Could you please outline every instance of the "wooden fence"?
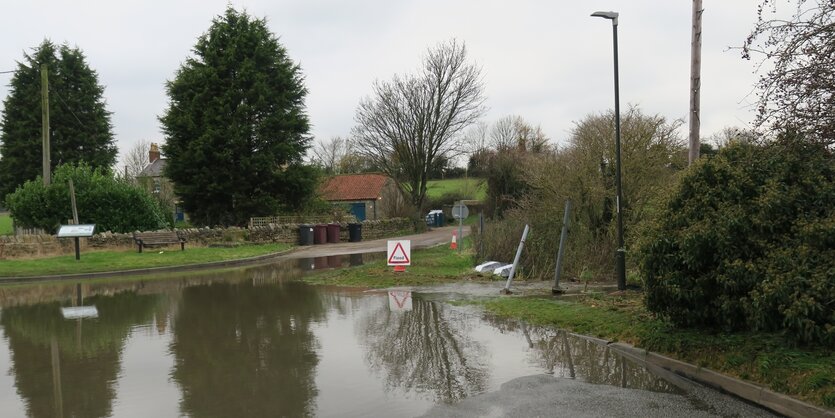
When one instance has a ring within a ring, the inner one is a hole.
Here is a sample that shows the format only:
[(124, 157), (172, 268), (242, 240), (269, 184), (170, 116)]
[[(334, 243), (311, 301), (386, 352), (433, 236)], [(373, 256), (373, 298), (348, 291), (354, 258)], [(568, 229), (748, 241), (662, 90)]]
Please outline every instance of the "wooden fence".
[(45, 230), (38, 228), (30, 228), (14, 227), (14, 236), (33, 235), (49, 235)]

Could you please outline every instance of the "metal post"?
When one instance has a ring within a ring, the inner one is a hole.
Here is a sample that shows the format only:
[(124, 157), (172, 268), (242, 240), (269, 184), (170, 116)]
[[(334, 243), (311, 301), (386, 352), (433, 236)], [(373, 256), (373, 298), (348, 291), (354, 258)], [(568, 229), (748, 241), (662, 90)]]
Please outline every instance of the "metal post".
[(616, 251), (616, 269), (618, 288), (620, 290), (626, 290), (625, 269), (625, 254), (623, 234), (622, 207), (621, 162), (621, 144), (619, 98), (618, 54), (618, 39), (617, 34), (618, 18), (619, 14), (616, 12), (603, 12), (599, 11), (593, 13), (591, 17), (601, 17), (612, 21), (613, 33), (614, 77), (615, 103), (616, 154), (616, 199), (617, 221), (617, 239), (618, 247)]
[(617, 20), (615, 19), (613, 23), (614, 59), (615, 99), (616, 127), (616, 160), (617, 170), (616, 174), (617, 204), (617, 217), (618, 247), (616, 252), (617, 274), (617, 282), (619, 290), (626, 290), (625, 267), (625, 255), (623, 231), (622, 196), (622, 184), (621, 143), (621, 125), (619, 105), (619, 87), (618, 64), (618, 51)]
[(559, 285), (561, 272), (562, 262), (569, 226), (571, 206), (571, 200), (566, 200), (565, 210), (564, 215), (558, 252), (555, 271), (555, 281), (552, 290), (552, 294), (558, 294), (563, 292)]
[(484, 227), (484, 222), (483, 209), (480, 213), (479, 224), (479, 234), (480, 238), (479, 243), (479, 249), (478, 258), (480, 262), (484, 255), (483, 248), (485, 236)]
[(75, 258), (76, 260), (80, 260), (80, 241), (79, 237), (74, 237), (75, 249)]
[[(457, 248), (459, 254), (461, 253), (463, 245), (463, 216), (462, 218), (463, 213), (460, 213), (459, 214), (459, 218), (458, 239), (459, 242)], [(463, 208), (463, 203), (459, 202), (459, 206)]]
[(510, 287), (512, 283), (518, 264), (529, 231), (529, 227), (526, 223), (514, 260), (506, 285), (502, 291), (502, 293), (506, 294), (510, 294)]

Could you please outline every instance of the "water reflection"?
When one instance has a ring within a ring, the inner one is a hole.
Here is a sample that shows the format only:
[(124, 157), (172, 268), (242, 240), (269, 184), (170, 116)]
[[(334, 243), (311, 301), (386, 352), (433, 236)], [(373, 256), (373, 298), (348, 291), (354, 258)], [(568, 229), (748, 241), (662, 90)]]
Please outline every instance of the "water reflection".
[(359, 323), (359, 331), (368, 348), (366, 357), (372, 369), (382, 373), (389, 388), (398, 387), (409, 392), (427, 393), (436, 401), (450, 402), (484, 391), (489, 374), (487, 365), (483, 360), (486, 355), (485, 348), (469, 336), (470, 327), (468, 322), (459, 317), (460, 313), (446, 309), (444, 305), (413, 297), (411, 311), (390, 310), (388, 305), (384, 305), (366, 315)]
[(182, 389), (181, 409), (185, 414), (196, 416), (270, 416), (278, 414), (289, 416), (310, 416), (313, 410), (312, 400), (316, 394), (314, 379), (317, 362), (316, 343), (310, 324), (324, 317), (325, 309), (314, 288), (297, 282), (289, 282), (277, 285), (256, 287), (249, 283), (209, 285), (184, 289), (174, 325), (174, 340), (170, 346), (176, 360), (172, 377)]
[[(428, 300), (421, 293), (395, 290), (371, 293), (353, 289), (310, 286), (294, 279), (304, 274), (304, 264), (296, 261), (221, 272), (205, 272), (172, 276), (169, 280), (0, 287), (0, 326), (6, 338), (0, 341), (0, 364), (8, 352), (9, 373), (0, 377), (0, 391), (0, 416), (172, 416), (361, 416), (420, 415), (438, 402), (449, 403), (497, 389), (504, 383), (519, 377), (546, 373), (578, 381), (679, 394), (679, 387), (655, 376), (602, 346), (567, 333), (487, 316), (476, 310)], [(60, 307), (96, 305), (98, 318), (63, 319)], [(342, 266), (352, 262), (353, 256), (339, 259)], [(336, 265), (336, 259), (324, 258), (324, 265)]]
[(307, 271), (332, 268), (350, 267), (361, 266), (366, 262), (372, 260), (382, 258), (382, 256), (376, 253), (355, 253), (357, 254), (324, 256), (318, 257), (297, 259), (298, 268), (303, 271)]
[(548, 373), (561, 377), (576, 378), (590, 383), (611, 385), (625, 388), (638, 389), (669, 393), (683, 393), (675, 385), (654, 375), (641, 366), (637, 365), (612, 351), (609, 347), (564, 331), (541, 327), (532, 327), (521, 322), (486, 315), (482, 318), (502, 333), (522, 333), (528, 346), (528, 357), (530, 362), (538, 365)]
[(5, 308), (0, 319), (11, 353), (11, 372), (15, 378), (15, 385), (26, 406), (27, 415), (36, 417), (47, 416), (55, 417), (68, 416), (107, 416), (111, 414), (112, 401), (116, 395), (114, 385), (120, 369), (120, 355), (131, 327), (152, 318), (158, 297), (139, 295), (130, 291), (109, 297), (93, 297), (87, 302), (97, 306), (99, 317), (94, 320), (67, 320), (62, 317), (60, 302)]

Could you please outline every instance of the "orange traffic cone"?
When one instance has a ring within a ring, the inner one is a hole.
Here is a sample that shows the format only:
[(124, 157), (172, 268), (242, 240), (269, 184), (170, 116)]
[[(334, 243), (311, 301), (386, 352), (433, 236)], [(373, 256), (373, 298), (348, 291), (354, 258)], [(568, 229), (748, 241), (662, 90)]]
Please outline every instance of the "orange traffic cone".
[(453, 231), (452, 239), (450, 247), (450, 249), (457, 249), (457, 235), (456, 231)]

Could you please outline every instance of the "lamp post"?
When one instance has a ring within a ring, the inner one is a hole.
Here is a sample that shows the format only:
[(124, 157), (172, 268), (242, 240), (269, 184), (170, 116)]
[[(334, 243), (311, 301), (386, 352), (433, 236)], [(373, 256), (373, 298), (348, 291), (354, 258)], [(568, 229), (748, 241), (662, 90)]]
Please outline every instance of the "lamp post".
[(616, 162), (616, 187), (617, 237), (616, 263), (617, 285), (619, 290), (626, 290), (625, 264), (625, 254), (623, 234), (622, 209), (621, 161), (621, 145), (619, 97), (618, 56), (618, 40), (617, 33), (618, 19), (619, 13), (610, 11), (608, 12), (598, 11), (590, 15), (593, 17), (600, 17), (612, 21), (613, 33), (614, 55), (614, 80), (615, 102)]

